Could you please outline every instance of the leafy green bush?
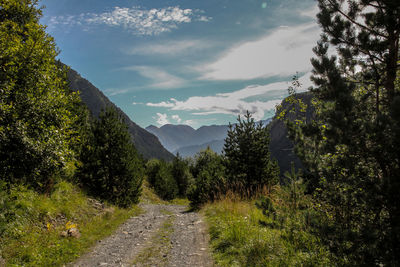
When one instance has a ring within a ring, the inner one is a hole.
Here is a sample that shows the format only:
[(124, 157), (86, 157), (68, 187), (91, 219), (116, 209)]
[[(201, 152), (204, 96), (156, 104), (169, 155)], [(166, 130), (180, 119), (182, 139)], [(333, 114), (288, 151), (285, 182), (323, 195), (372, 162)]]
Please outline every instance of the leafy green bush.
[(158, 196), (165, 200), (172, 200), (178, 195), (179, 189), (175, 179), (172, 175), (171, 170), (171, 166), (164, 161), (154, 159), (149, 161), (146, 165), (146, 171), (148, 178), (149, 183), (154, 189)]
[(4, 1), (0, 1), (0, 66), (0, 178), (12, 183), (21, 182), (27, 184), (39, 190), (49, 192), (55, 183), (53, 179), (74, 155), (70, 145), (78, 136), (73, 126), (76, 117), (73, 111), (73, 106), (80, 101), (78, 95), (70, 92), (66, 82), (65, 73), (62, 67), (56, 64), (57, 49), (53, 39), (45, 31), (45, 27), (39, 23), (41, 12), (37, 6), (38, 1), (32, 0), (21, 1), (15, 0)]
[(220, 198), (226, 191), (226, 182), (224, 177), (225, 171), (222, 157), (214, 152), (209, 148), (200, 152), (195, 156), (195, 162), (193, 167), (192, 165), (192, 171), (194, 178), (194, 183), (189, 190), (188, 194), (188, 198), (191, 202), (191, 206), (195, 207), (205, 203), (209, 201), (213, 201)]

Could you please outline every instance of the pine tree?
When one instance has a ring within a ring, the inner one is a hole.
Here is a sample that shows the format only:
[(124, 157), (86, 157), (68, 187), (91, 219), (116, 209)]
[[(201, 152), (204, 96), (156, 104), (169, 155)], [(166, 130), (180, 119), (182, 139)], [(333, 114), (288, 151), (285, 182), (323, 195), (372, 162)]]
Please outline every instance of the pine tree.
[(260, 123), (256, 124), (248, 111), (243, 120), (238, 115), (238, 123), (234, 125), (230, 124), (224, 146), (224, 154), (228, 181), (235, 189), (239, 193), (251, 195), (264, 187), (270, 187), (278, 182), (279, 176), (279, 170), (276, 161), (271, 160), (269, 149), (269, 130)]
[[(397, 195), (400, 190), (400, 105), (399, 64), (400, 3), (396, 1), (342, 0), (319, 0), (318, 21), (324, 33), (314, 50), (317, 58), (311, 60), (314, 68), (312, 79), (316, 86), (313, 91), (316, 96), (316, 121), (296, 129), (292, 127), (291, 132), (295, 132), (298, 153), (308, 168), (309, 175), (320, 178), (318, 196), (330, 224), (321, 235), (336, 254), (351, 265), (371, 265), (382, 264), (394, 266), (400, 264), (400, 200)], [(328, 56), (328, 49), (330, 45), (336, 48), (337, 56)]]
[(78, 174), (83, 187), (87, 189), (89, 193), (93, 195), (121, 206), (126, 207), (133, 203), (138, 203), (141, 191), (141, 187), (143, 176), (143, 163), (136, 150), (131, 140), (131, 137), (122, 118), (114, 108), (109, 107), (101, 112), (98, 120), (94, 122), (92, 129), (92, 134), (86, 145), (86, 149), (82, 150), (81, 161), (81, 165), (78, 170)]
[(20, 1), (16, 0), (0, 0), (0, 178), (10, 182), (21, 182), (29, 184), (37, 189), (46, 190), (51, 186), (54, 177), (74, 155), (70, 145), (77, 138), (76, 131), (72, 126), (77, 118), (73, 113), (73, 106), (79, 101), (77, 95), (70, 93), (66, 83), (65, 71), (55, 62), (58, 52), (53, 39), (45, 31), (45, 26), (40, 24), (41, 10), (37, 8), (37, 0)]
[(171, 169), (171, 173), (175, 180), (177, 184), (179, 190), (178, 195), (182, 197), (185, 197), (188, 189), (193, 179), (189, 170), (189, 167), (187, 162), (177, 153), (177, 154), (172, 163)]

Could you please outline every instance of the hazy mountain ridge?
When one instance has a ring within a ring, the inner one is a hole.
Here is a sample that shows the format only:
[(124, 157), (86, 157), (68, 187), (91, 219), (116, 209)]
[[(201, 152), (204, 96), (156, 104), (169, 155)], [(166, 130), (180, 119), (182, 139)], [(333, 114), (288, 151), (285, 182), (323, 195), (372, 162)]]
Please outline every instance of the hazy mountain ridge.
[(194, 134), (196, 130), (191, 127), (187, 125), (176, 125), (166, 124), (159, 128), (153, 125), (146, 127), (146, 130), (158, 137), (158, 138), (161, 143), (168, 151), (172, 152), (180, 148), (180, 147), (193, 144), (191, 139)]
[(205, 143), (204, 144), (196, 145), (182, 147), (174, 151), (173, 154), (175, 154), (179, 153), (180, 156), (185, 157), (189, 157), (193, 156), (197, 153), (202, 150), (204, 150), (208, 147), (209, 147), (214, 151), (219, 154), (221, 154), (223, 149), (224, 143), (224, 139), (220, 140), (216, 140)]
[[(157, 136), (164, 147), (175, 155), (178, 152), (181, 156), (186, 157), (193, 156), (200, 151), (207, 148), (208, 146), (217, 153), (221, 153), (223, 148), (224, 140), (226, 138), (229, 125), (218, 125), (202, 126), (196, 130), (187, 125), (178, 125), (166, 124), (159, 128), (153, 125), (146, 127), (147, 130)], [(261, 121), (266, 126), (273, 118)]]
[(102, 109), (106, 108), (108, 106), (114, 106), (124, 119), (128, 127), (128, 130), (131, 135), (136, 148), (143, 157), (148, 159), (153, 158), (163, 159), (168, 161), (173, 159), (173, 155), (163, 147), (157, 137), (147, 131), (136, 124), (119, 108), (113, 103), (96, 87), (87, 80), (80, 76), (80, 74), (74, 70), (70, 68), (68, 72), (67, 76), (71, 90), (80, 92), (80, 96), (82, 100), (91, 112), (93, 116), (98, 117)]

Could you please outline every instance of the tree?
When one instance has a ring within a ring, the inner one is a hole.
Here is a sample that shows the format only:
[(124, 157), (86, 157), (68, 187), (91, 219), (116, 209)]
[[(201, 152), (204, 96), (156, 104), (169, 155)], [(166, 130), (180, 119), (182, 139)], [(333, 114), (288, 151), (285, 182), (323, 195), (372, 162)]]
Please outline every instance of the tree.
[(222, 157), (213, 151), (208, 147), (207, 149), (199, 152), (195, 157), (194, 161), (194, 166), (192, 166), (192, 173), (194, 177), (194, 184), (190, 188), (188, 194), (188, 199), (190, 200), (193, 207), (196, 207), (209, 201), (213, 201), (218, 199), (226, 193), (226, 187), (225, 170)]
[(86, 149), (82, 150), (81, 161), (81, 165), (78, 169), (78, 176), (83, 187), (87, 189), (89, 193), (102, 199), (107, 200), (122, 207), (126, 207), (133, 203), (137, 203), (139, 199), (144, 172), (143, 171), (143, 163), (136, 150), (131, 140), (131, 137), (122, 118), (114, 108), (109, 107), (102, 111), (98, 120), (95, 121), (92, 127), (92, 136), (87, 140)]
[(151, 159), (146, 165), (146, 171), (149, 183), (154, 189), (158, 196), (165, 200), (172, 200), (178, 195), (179, 191), (178, 185), (172, 174), (172, 165), (162, 160)]
[(171, 169), (171, 173), (175, 180), (177, 184), (178, 188), (178, 195), (182, 197), (185, 197), (188, 189), (192, 181), (192, 176), (190, 172), (188, 163), (177, 153), (177, 154), (172, 163)]
[(53, 182), (54, 177), (73, 156), (70, 144), (76, 137), (76, 132), (72, 126), (76, 118), (72, 111), (74, 103), (80, 102), (76, 94), (70, 93), (66, 83), (65, 71), (56, 62), (57, 50), (53, 39), (45, 31), (45, 26), (40, 24), (41, 10), (37, 8), (37, 0), (20, 1), (14, 0), (0, 0), (0, 178), (10, 182), (21, 182), (29, 184), (37, 189), (44, 190), (49, 188)]
[(224, 146), (224, 154), (228, 181), (232, 187), (236, 187), (236, 191), (241, 190), (237, 193), (247, 194), (250, 198), (251, 195), (264, 187), (270, 187), (278, 182), (279, 176), (279, 170), (276, 161), (271, 160), (269, 149), (269, 130), (260, 123), (256, 124), (248, 111), (244, 116), (245, 120), (238, 116), (238, 123), (234, 125), (230, 124)]
[[(316, 122), (303, 125), (299, 128), (291, 127), (292, 135), (296, 137), (297, 151), (308, 169), (308, 174), (321, 178), (317, 195), (322, 205), (324, 213), (328, 214), (329, 230), (322, 233), (322, 237), (337, 255), (345, 258), (349, 265), (374, 265), (381, 264), (394, 266), (400, 264), (400, 201), (398, 194), (400, 187), (400, 104), (399, 65), (400, 5), (399, 1), (343, 0), (319, 0), (319, 9), (318, 20), (323, 32), (320, 40), (314, 50), (317, 58), (312, 59), (313, 71), (312, 79), (316, 86), (312, 91), (316, 96)], [(337, 56), (328, 56), (329, 45), (336, 47)]]

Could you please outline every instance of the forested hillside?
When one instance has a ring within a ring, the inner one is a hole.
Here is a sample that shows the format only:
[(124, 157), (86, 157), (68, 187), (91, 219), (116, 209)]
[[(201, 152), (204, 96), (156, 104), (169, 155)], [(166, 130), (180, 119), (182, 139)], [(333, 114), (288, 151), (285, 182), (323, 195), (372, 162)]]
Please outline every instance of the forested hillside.
[(128, 127), (128, 130), (132, 137), (133, 142), (138, 150), (146, 159), (155, 158), (171, 161), (174, 156), (170, 153), (162, 146), (157, 137), (145, 130), (136, 124), (119, 108), (106, 97), (101, 91), (88, 81), (80, 76), (74, 69), (68, 69), (68, 79), (70, 88), (74, 91), (78, 91), (81, 98), (92, 114), (97, 118), (102, 110), (109, 106), (114, 107), (123, 118)]

